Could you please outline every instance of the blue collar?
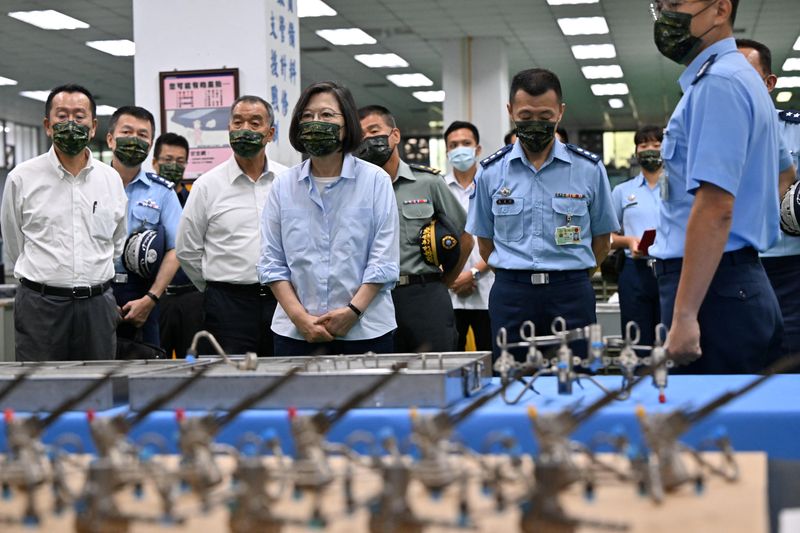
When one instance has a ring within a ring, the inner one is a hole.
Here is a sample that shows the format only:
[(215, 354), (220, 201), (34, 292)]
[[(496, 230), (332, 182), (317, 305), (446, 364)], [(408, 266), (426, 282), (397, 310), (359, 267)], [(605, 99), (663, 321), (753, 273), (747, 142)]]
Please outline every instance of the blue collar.
[(716, 42), (701, 52), (698, 56), (693, 59), (679, 78), (679, 83), (683, 91), (686, 92), (693, 82), (704, 64), (714, 55), (721, 56), (728, 53), (738, 52), (735, 40), (732, 36)]
[[(556, 138), (550, 153), (547, 159), (539, 170), (540, 171), (550, 164), (555, 158), (568, 164), (572, 163), (571, 157), (565, 145)], [(532, 163), (528, 160), (526, 155), (519, 140), (517, 140), (510, 152), (509, 160), (519, 159), (525, 164), (532, 167)]]

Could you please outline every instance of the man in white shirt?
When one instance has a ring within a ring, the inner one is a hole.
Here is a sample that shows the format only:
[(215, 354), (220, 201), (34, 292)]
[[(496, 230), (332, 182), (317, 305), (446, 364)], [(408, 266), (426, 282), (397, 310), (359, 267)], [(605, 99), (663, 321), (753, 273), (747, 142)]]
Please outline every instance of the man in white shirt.
[(119, 174), (109, 166), (93, 158), (87, 146), (97, 130), (96, 105), (90, 91), (78, 85), (63, 85), (52, 90), (46, 102), (44, 128), (54, 144), (48, 152), (17, 166), (7, 177), (0, 212), (7, 262), (21, 284), (15, 298), (16, 357), (19, 361), (109, 359), (115, 356), (115, 329), (120, 316), (110, 287), (114, 272), (113, 259), (121, 254), (126, 236), (126, 198)]
[[(472, 328), (477, 350), (486, 351), (492, 350), (491, 329), (488, 308), (488, 299), (495, 275), (480, 255), (476, 242), (460, 274), (450, 286), (450, 294), (455, 315), (458, 334), (457, 350), (465, 350), (468, 329)], [(453, 170), (444, 177), (449, 189), (458, 200), (465, 211), (469, 211), (469, 199), (474, 191), (474, 179), (477, 172), (477, 161), (481, 151), (478, 128), (471, 123), (463, 121), (455, 121), (446, 130), (444, 136), (448, 158)]]
[(274, 113), (270, 104), (258, 96), (241, 96), (233, 103), (229, 125), (229, 135), (234, 154), (230, 159), (206, 173), (194, 183), (179, 226), (176, 248), (181, 267), (198, 289), (205, 292), (205, 326), (219, 341), (225, 351), (233, 354), (256, 352), (260, 356), (273, 355), (273, 341), (270, 326), (277, 303), (268, 286), (259, 284), (256, 267), (260, 251), (260, 236), (259, 223), (272, 182), (286, 167), (268, 159), (265, 147), (274, 137)]

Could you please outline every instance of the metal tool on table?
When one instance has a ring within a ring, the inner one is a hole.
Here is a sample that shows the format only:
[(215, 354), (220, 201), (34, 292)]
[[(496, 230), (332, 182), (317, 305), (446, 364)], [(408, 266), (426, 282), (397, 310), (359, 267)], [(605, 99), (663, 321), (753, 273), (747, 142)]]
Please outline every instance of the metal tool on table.
[(258, 367), (258, 361), (257, 354), (253, 352), (247, 352), (241, 361), (235, 361), (230, 358), (213, 335), (205, 330), (197, 332), (193, 338), (191, 344), (186, 353), (186, 358), (195, 358), (198, 354), (198, 344), (201, 339), (207, 339), (218, 355), (222, 357), (226, 364), (230, 365), (240, 370), (256, 370)]

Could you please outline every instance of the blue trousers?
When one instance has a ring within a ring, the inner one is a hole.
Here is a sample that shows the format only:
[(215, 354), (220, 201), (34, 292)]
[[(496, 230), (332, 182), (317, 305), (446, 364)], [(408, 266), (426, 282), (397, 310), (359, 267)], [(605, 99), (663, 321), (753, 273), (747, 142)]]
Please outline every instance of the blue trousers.
[[(506, 328), (508, 341), (512, 343), (520, 340), (519, 328), (523, 322), (529, 320), (534, 323), (537, 336), (552, 335), (551, 327), (553, 320), (559, 316), (565, 319), (567, 329), (582, 327), (596, 322), (596, 302), (594, 293), (587, 270), (575, 271), (551, 272), (549, 284), (533, 285), (531, 281), (532, 271), (507, 270), (497, 269), (495, 273), (495, 280), (489, 296), (489, 309), (493, 342), (493, 359), (497, 359), (500, 353), (496, 341), (498, 331), (502, 328)], [(576, 341), (570, 345), (575, 354), (581, 357), (586, 357), (587, 350), (586, 341)], [(522, 348), (510, 350), (517, 360), (524, 361), (528, 349)]]
[(786, 355), (800, 352), (800, 256), (796, 256), (762, 258), (762, 263), (778, 300), (784, 323), (784, 333), (782, 345), (782, 353)]
[[(698, 314), (702, 357), (691, 364), (674, 369), (679, 373), (696, 374), (748, 374), (757, 373), (767, 367), (779, 357), (783, 330), (783, 323), (777, 299), (755, 250), (750, 248), (724, 253)], [(660, 293), (662, 322), (669, 327), (672, 320), (674, 303), (681, 271), (682, 259), (672, 259), (657, 262), (656, 270)]]
[(618, 283), (621, 325), (621, 330), (624, 336), (626, 325), (629, 321), (634, 321), (639, 325), (641, 333), (640, 343), (646, 345), (652, 345), (655, 338), (655, 327), (660, 321), (660, 308), (658, 283), (652, 270), (643, 259), (637, 260), (626, 258)]

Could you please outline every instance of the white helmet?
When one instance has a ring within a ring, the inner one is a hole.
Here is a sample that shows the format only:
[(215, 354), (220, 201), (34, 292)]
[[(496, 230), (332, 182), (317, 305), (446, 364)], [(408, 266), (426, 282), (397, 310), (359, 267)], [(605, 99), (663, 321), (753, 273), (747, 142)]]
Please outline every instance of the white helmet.
[(795, 181), (791, 186), (783, 197), (780, 208), (780, 226), (784, 233), (794, 236), (800, 236), (800, 221), (797, 219), (800, 214), (800, 182)]

